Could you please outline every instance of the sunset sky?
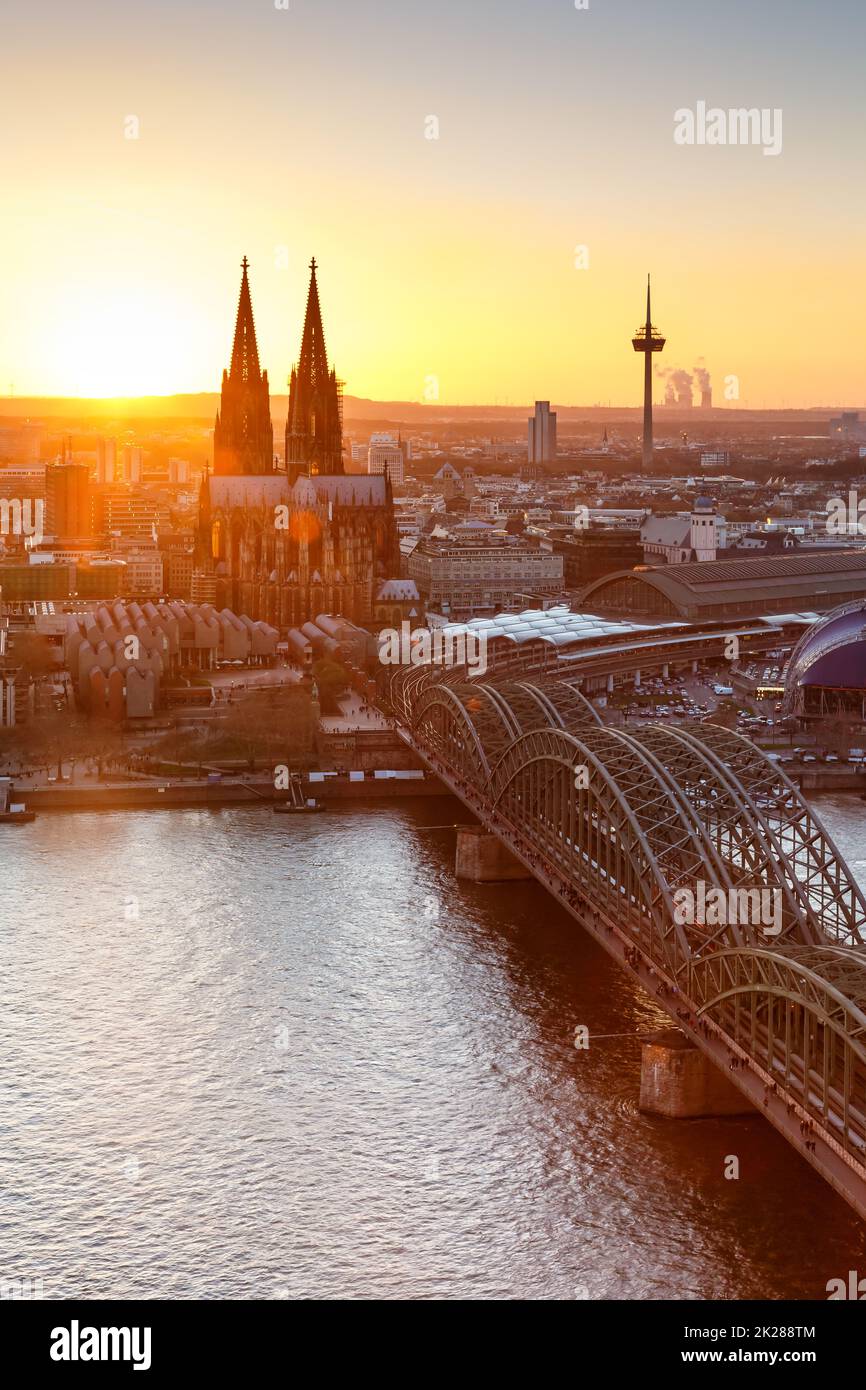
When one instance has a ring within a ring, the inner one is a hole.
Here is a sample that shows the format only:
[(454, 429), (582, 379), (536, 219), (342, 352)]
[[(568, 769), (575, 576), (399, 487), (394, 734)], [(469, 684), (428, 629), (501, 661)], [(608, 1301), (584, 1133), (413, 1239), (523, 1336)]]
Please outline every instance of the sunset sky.
[[(669, 339), (663, 362), (688, 369), (705, 357), (721, 405), (723, 377), (737, 374), (744, 407), (866, 404), (864, 256), (866, 189), (863, 175), (865, 0), (592, 0), (586, 12), (563, 0), (297, 0), (284, 12), (270, 0), (6, 1), (0, 127), (3, 133), (4, 214), (0, 224), (0, 394), (111, 395), (216, 390), (228, 359), (243, 254), (248, 254), (260, 353), (274, 392), (281, 391), (298, 350), (310, 255), (317, 256), (328, 352), (351, 395), (420, 401), (428, 376), (438, 378), (441, 403), (520, 404), (541, 396), (565, 404), (638, 404), (642, 366), (628, 342), (642, 312), (646, 271), (653, 270), (655, 320)], [(783, 109), (783, 150), (777, 159), (754, 147), (681, 147), (673, 141), (674, 110), (698, 103)], [(589, 270), (573, 267), (578, 244), (589, 247)], [(123, 137), (129, 115), (141, 122), (138, 140)], [(424, 138), (429, 115), (439, 119), (439, 140)]]

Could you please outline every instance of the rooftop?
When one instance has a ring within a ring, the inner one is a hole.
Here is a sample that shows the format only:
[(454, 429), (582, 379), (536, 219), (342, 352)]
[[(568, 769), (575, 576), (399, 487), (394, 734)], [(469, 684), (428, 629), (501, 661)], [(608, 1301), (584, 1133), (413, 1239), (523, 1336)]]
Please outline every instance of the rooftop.
[(860, 594), (866, 595), (866, 553), (860, 551), (804, 553), (801, 549), (797, 553), (758, 558), (686, 563), (618, 571), (594, 582), (583, 592), (582, 603), (588, 609), (629, 613), (651, 613), (685, 617), (734, 616), (741, 612), (823, 610)]
[(518, 644), (531, 640), (543, 640), (557, 646), (580, 640), (632, 634), (643, 634), (661, 628), (669, 629), (687, 627), (685, 623), (677, 621), (644, 623), (603, 618), (591, 613), (572, 612), (566, 604), (559, 604), (545, 610), (530, 609), (517, 614), (503, 613), (491, 618), (480, 618), (457, 624), (448, 624), (444, 630), (452, 635), (465, 634), (485, 635), (488, 641), (496, 637), (506, 638)]

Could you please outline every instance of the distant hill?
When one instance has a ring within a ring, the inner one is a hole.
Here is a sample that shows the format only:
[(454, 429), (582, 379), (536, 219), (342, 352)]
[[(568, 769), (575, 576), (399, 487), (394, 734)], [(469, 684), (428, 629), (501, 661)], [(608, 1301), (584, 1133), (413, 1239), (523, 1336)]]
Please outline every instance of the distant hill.
[[(97, 421), (147, 419), (197, 421), (211, 426), (219, 405), (219, 394), (205, 392), (156, 397), (114, 398), (105, 399), (72, 397), (0, 397), (0, 419), (13, 419)], [(347, 424), (385, 423), (435, 426), (450, 422), (488, 421), (508, 423), (525, 421), (532, 412), (532, 402), (521, 406), (432, 404), (423, 402), (377, 401), (346, 395), (344, 399), (344, 419)], [(758, 411), (728, 408), (683, 410), (667, 407), (656, 407), (658, 422), (691, 421), (777, 420), (792, 423), (798, 420), (816, 423), (844, 410), (859, 409), (866, 414), (866, 407), (844, 405), (805, 409)], [(639, 420), (642, 410), (637, 406), (566, 406), (554, 403), (560, 422), (620, 420)], [(283, 427), (289, 399), (283, 395), (271, 396), (271, 413), (276, 426)]]

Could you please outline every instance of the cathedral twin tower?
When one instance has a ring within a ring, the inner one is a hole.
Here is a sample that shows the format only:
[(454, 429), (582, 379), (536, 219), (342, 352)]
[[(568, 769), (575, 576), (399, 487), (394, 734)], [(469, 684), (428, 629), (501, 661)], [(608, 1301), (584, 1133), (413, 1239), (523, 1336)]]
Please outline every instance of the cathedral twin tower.
[[(285, 434), (285, 467), (290, 483), (303, 475), (343, 475), (341, 387), (335, 372), (328, 367), (316, 275), (316, 262), (313, 258), (299, 362), (292, 368), (289, 386), (289, 403)], [(214, 475), (270, 475), (276, 473), (267, 371), (260, 369), (248, 277), (248, 261), (244, 256), (237, 318), (230, 368), (223, 372), (220, 408), (216, 417), (214, 436)]]
[(203, 591), (212, 592), (216, 608), (270, 623), (286, 634), (320, 614), (341, 616), (357, 624), (371, 623), (382, 584), (400, 575), (400, 556), (390, 480), (386, 475), (346, 475), (343, 467), (341, 385), (327, 361), (314, 260), (311, 272), (299, 361), (291, 372), (285, 440), (285, 470), (275, 462), (268, 379), (259, 362), (248, 278), (248, 264), (245, 257), (230, 368), (223, 373), (220, 408), (215, 421), (213, 473), (204, 475), (200, 494), (194, 579)]

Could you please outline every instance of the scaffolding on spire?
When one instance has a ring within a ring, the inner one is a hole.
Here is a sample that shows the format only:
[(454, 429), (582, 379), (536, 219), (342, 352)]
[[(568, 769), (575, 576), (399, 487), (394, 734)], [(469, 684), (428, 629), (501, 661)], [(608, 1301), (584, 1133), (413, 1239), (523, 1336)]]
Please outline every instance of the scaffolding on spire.
[(289, 404), (285, 438), (286, 469), (291, 481), (302, 475), (326, 474), (338, 475), (343, 473), (342, 445), (342, 383), (328, 364), (316, 273), (317, 263), (314, 257), (310, 263), (310, 279), (299, 361), (292, 369), (289, 384)]

